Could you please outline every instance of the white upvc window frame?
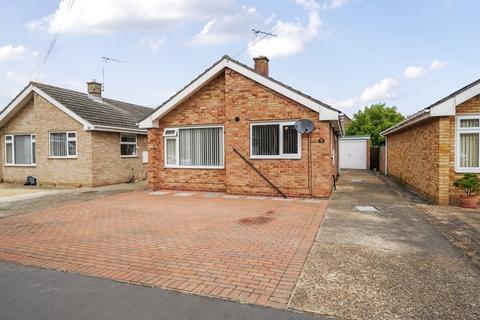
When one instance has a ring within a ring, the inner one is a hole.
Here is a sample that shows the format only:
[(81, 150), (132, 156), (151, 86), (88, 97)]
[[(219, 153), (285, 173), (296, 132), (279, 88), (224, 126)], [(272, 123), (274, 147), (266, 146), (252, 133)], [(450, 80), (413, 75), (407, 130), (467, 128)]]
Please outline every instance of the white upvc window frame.
[[(301, 159), (302, 153), (302, 135), (297, 132), (297, 142), (298, 148), (297, 153), (293, 154), (287, 154), (283, 153), (283, 132), (282, 128), (285, 126), (294, 126), (296, 121), (284, 121), (278, 120), (280, 121), (254, 121), (250, 123), (249, 145), (250, 147), (250, 159), (284, 159), (297, 160)], [(279, 125), (279, 155), (253, 155), (253, 127), (257, 125)]]
[[(137, 153), (138, 145), (138, 136), (137, 134), (127, 133), (120, 133), (120, 154), (121, 158), (134, 158), (138, 157), (138, 151)], [(134, 145), (135, 147), (135, 154), (133, 155), (122, 155), (121, 152), (122, 152), (121, 149), (122, 145)], [(135, 142), (126, 142), (122, 141), (122, 137), (125, 136), (134, 136), (135, 138)]]
[[(217, 170), (225, 168), (225, 131), (223, 125), (203, 125), (201, 126), (193, 126), (173, 127), (169, 127), (164, 129), (163, 137), (164, 139), (164, 168), (185, 169), (198, 169)], [(179, 134), (180, 130), (185, 129), (200, 129), (203, 128), (222, 128), (222, 139), (223, 145), (221, 158), (223, 158), (223, 166), (187, 166), (179, 164)], [(175, 147), (175, 158), (176, 164), (167, 164), (167, 140), (171, 140), (176, 140)], [(171, 131), (170, 135), (167, 131)]]
[[(475, 119), (479, 119), (480, 124), (480, 114), (469, 114), (467, 115), (456, 116), (455, 125), (455, 171), (458, 173), (480, 173), (480, 167), (461, 167), (460, 164), (461, 155), (460, 144), (460, 135), (464, 133), (466, 134), (471, 133), (478, 133), (480, 137), (480, 126), (476, 128), (475, 127), (469, 128), (461, 128), (460, 124), (461, 120)], [(480, 151), (480, 145), (479, 147), (479, 153)]]
[[(77, 139), (78, 135), (76, 131), (51, 131), (49, 132), (48, 133), (48, 143), (49, 155), (49, 159), (76, 159), (78, 156), (78, 141)], [(66, 135), (66, 147), (67, 155), (65, 156), (54, 156), (52, 155), (51, 144), (51, 134), (58, 134), (61, 133), (65, 133)], [(69, 152), (68, 143), (71, 141), (75, 141), (75, 155), (70, 155)], [(74, 132), (75, 136), (76, 137), (69, 137), (69, 133), (70, 134)]]
[[(35, 142), (35, 150), (37, 149), (36, 146), (36, 135), (31, 133), (26, 133), (24, 134), (5, 134), (4, 139), (4, 166), (9, 167), (9, 166), (26, 167), (36, 167), (36, 155), (34, 155), (33, 145)], [(15, 161), (15, 146), (14, 137), (17, 136), (29, 136), (30, 134), (30, 142), (31, 160), (30, 164), (16, 164)], [(12, 162), (10, 163), (7, 162), (7, 144), (11, 144), (12, 146)], [(7, 137), (11, 137), (11, 140), (7, 141)]]

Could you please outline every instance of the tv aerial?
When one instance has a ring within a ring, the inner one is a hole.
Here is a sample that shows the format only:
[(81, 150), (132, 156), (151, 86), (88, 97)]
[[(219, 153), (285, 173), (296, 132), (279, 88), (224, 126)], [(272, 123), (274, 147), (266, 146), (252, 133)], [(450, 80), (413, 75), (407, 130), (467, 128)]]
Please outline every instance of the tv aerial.
[(294, 124), (296, 131), (302, 134), (306, 134), (310, 133), (315, 129), (315, 125), (314, 124), (311, 120), (305, 119), (300, 119), (302, 120), (297, 120)]
[(106, 90), (105, 89), (105, 65), (109, 62), (122, 63), (126, 63), (126, 62), (121, 60), (109, 57), (106, 55), (104, 56), (102, 56), (101, 59), (103, 60), (102, 71), (102, 91)]
[(253, 29), (252, 30), (253, 34), (254, 32), (255, 37), (259, 37), (257, 36), (262, 35), (266, 37), (268, 36), (275, 37), (279, 36), (271, 32), (266, 32), (261, 30)]

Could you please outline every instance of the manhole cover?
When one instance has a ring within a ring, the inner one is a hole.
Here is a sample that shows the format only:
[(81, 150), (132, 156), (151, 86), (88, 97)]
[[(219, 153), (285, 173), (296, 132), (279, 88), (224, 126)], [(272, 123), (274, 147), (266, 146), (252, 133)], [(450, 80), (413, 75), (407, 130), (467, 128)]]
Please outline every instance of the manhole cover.
[(378, 211), (375, 207), (371, 206), (355, 206), (355, 208), (357, 211), (364, 212), (378, 212)]
[(169, 193), (170, 192), (164, 191), (154, 191), (156, 192), (151, 192), (150, 195), (165, 195)]
[(194, 195), (194, 193), (188, 192), (181, 192), (179, 193), (175, 193), (174, 196), (177, 197), (187, 197), (193, 195)]

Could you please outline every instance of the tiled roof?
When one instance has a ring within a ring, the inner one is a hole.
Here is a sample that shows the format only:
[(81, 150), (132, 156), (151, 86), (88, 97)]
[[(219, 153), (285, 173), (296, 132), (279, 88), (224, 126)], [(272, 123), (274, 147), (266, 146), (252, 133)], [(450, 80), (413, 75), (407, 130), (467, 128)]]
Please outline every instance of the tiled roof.
[(137, 123), (149, 116), (154, 110), (154, 109), (106, 98), (99, 99), (87, 94), (41, 83), (35, 82), (32, 84), (60, 103), (65, 107), (69, 109), (83, 119), (94, 125), (107, 126), (134, 129), (138, 129)]
[(302, 96), (307, 99), (319, 104), (328, 109), (335, 111), (340, 112), (340, 111), (325, 103), (308, 95), (285, 84), (268, 76), (266, 76), (258, 72), (254, 69), (234, 59), (227, 55), (226, 55), (216, 62), (210, 67), (200, 74), (194, 79), (180, 90), (164, 102), (158, 107), (155, 109), (157, 110), (161, 108), (165, 105), (176, 96), (179, 94), (193, 83), (200, 78), (210, 70), (214, 68), (217, 64), (221, 63), (225, 59), (226, 59), (247, 69), (256, 73), (261, 76), (266, 78), (285, 88), (294, 92)]

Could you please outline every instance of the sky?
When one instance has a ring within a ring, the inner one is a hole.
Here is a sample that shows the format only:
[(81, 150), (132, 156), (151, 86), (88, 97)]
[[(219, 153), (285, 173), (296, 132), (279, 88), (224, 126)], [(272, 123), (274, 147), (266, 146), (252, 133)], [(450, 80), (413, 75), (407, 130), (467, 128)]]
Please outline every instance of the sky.
[[(41, 0), (0, 0), (0, 106), (4, 107), (32, 80), (85, 92), (88, 80), (104, 81), (105, 89), (104, 96), (151, 107), (157, 106), (226, 54), (248, 65), (253, 65), (252, 56), (264, 55), (270, 58), (270, 76), (341, 110), (350, 116), (365, 106), (380, 102), (395, 107), (404, 115), (410, 115), (480, 77), (479, 53), (480, 0), (280, 0), (272, 1), (230, 0)], [(255, 36), (251, 29), (271, 32), (277, 36)], [(107, 56), (122, 62), (103, 62), (101, 56)], [(46, 60), (48, 49), (55, 38), (56, 42)], [(102, 78), (102, 66), (106, 74)]]

